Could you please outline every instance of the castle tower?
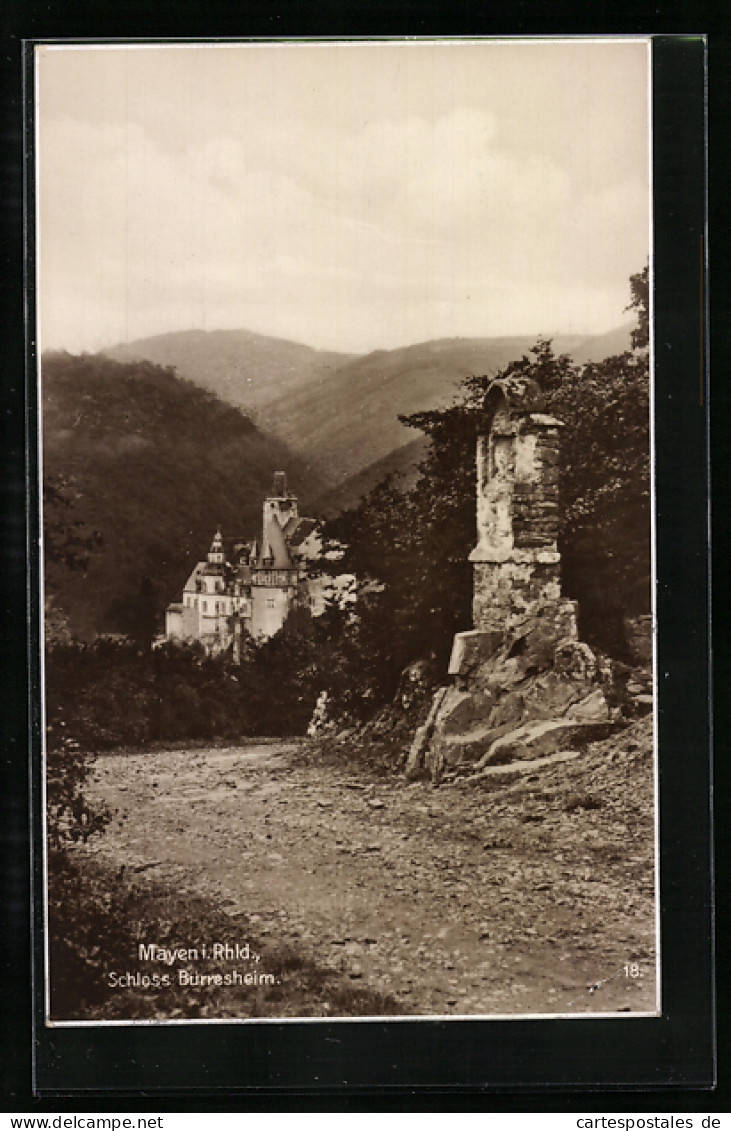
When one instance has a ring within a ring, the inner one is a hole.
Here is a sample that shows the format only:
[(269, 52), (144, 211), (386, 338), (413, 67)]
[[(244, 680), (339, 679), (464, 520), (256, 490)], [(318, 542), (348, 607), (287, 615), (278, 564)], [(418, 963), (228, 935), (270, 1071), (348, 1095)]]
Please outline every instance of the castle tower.
[(298, 518), (298, 500), (288, 489), (286, 473), (282, 471), (277, 471), (274, 476), (274, 480), (271, 495), (264, 500), (263, 509), (263, 529), (266, 531), (272, 518), (276, 516), (280, 526), (283, 530), (289, 520)]
[(210, 565), (222, 567), (225, 563), (225, 555), (223, 541), (220, 526), (216, 531), (207, 555), (207, 560)]
[(267, 638), (279, 631), (287, 617), (297, 587), (297, 569), (291, 557), (278, 517), (275, 512), (265, 524), (260, 551), (255, 562), (252, 563), (251, 576), (252, 611), (250, 629), (252, 635)]

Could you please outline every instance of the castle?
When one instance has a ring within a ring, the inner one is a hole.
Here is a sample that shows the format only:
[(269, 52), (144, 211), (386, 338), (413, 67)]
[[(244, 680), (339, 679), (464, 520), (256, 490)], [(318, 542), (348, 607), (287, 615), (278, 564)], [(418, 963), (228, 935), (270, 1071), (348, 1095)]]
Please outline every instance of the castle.
[(205, 561), (198, 562), (185, 584), (181, 600), (166, 607), (165, 638), (170, 641), (200, 641), (211, 655), (232, 648), (235, 659), (239, 656), (242, 635), (265, 640), (280, 631), (292, 607), (306, 607), (316, 616), (323, 611), (325, 599), (322, 583), (312, 566), (322, 555), (322, 542), (317, 522), (313, 519), (299, 517), (297, 497), (289, 491), (285, 472), (275, 472), (272, 494), (264, 500), (261, 538), (247, 542), (234, 542), (228, 555), (220, 529), (216, 531)]

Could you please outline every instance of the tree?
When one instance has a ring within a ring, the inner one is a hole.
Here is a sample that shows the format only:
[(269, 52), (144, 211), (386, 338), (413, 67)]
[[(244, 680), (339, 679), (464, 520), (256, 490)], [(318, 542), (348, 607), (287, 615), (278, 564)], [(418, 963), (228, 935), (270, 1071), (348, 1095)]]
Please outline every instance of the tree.
[(633, 330), (631, 336), (632, 349), (639, 350), (646, 349), (649, 345), (649, 266), (645, 265), (642, 271), (630, 277), (631, 300), (626, 310), (631, 310), (635, 312), (638, 320), (637, 325)]
[(105, 611), (105, 618), (109, 624), (114, 626), (116, 631), (123, 634), (143, 648), (149, 648), (160, 630), (159, 606), (160, 602), (157, 587), (146, 572), (141, 578), (136, 589), (128, 589), (110, 603)]
[(92, 551), (101, 544), (100, 532), (94, 530), (81, 518), (78, 507), (79, 495), (74, 489), (71, 481), (62, 475), (45, 475), (43, 486), (43, 519), (45, 564), (47, 569), (62, 565), (71, 570), (86, 570)]
[(644, 351), (635, 351), (587, 365), (578, 379), (567, 383), (552, 397), (551, 408), (565, 422), (562, 485), (563, 506), (560, 538), (565, 592), (579, 601), (582, 633), (587, 640), (619, 653), (623, 649), (623, 617), (650, 611), (651, 556), (650, 551), (651, 513), (649, 424), (650, 420), (648, 356)]
[[(386, 479), (359, 506), (330, 523), (326, 532), (349, 547), (339, 567), (356, 573), (359, 583), (358, 613), (344, 637), (340, 682), (349, 671), (371, 707), (395, 694), (401, 670), (413, 660), (435, 655), (437, 670), (443, 671), (454, 632), (471, 627), (471, 568), (467, 560), (475, 539), (475, 442), (484, 424), (484, 396), (494, 376), (476, 374), (465, 379), (452, 406), (402, 417), (403, 422), (426, 433), (432, 441), (413, 490), (400, 492)], [(650, 554), (649, 409), (647, 268), (631, 279), (632, 307), (638, 315), (632, 351), (579, 368), (567, 355), (555, 355), (550, 340), (541, 338), (527, 354), (505, 367), (497, 377), (525, 376), (536, 381), (545, 395), (548, 409), (564, 421), (564, 462), (561, 485), (562, 513), (560, 532), (565, 594), (579, 601), (582, 633), (587, 640), (619, 655), (623, 648), (623, 616), (649, 610)]]
[[(106, 807), (91, 804), (83, 792), (90, 770), (90, 758), (80, 748), (75, 736), (66, 728), (65, 704), (55, 712), (47, 708), (47, 718), (55, 717), (47, 730), (47, 753), (46, 776), (49, 848), (54, 852), (61, 854), (68, 844), (83, 841), (103, 829), (109, 818)], [(47, 475), (43, 485), (44, 552), (46, 576), (60, 568), (79, 573), (85, 572), (91, 555), (100, 542), (100, 535), (80, 518), (77, 507), (78, 496), (69, 480), (59, 475)], [(52, 651), (73, 651), (67, 617), (47, 595), (45, 604), (46, 634), (46, 647)]]
[(72, 637), (70, 620), (65, 610), (56, 603), (53, 593), (57, 588), (60, 576), (66, 571), (73, 573), (85, 573), (93, 554), (102, 544), (101, 534), (84, 521), (80, 512), (80, 496), (71, 479), (59, 474), (46, 474), (43, 484), (43, 520), (45, 585), (44, 608), (44, 637), (46, 646), (69, 642)]
[(91, 760), (72, 737), (64, 733), (64, 725), (62, 721), (54, 732), (50, 727), (47, 748), (46, 781), (48, 816), (48, 845), (51, 855), (60, 859), (68, 845), (87, 842), (91, 836), (102, 831), (111, 818), (111, 813), (104, 803), (92, 803), (84, 792), (91, 769)]

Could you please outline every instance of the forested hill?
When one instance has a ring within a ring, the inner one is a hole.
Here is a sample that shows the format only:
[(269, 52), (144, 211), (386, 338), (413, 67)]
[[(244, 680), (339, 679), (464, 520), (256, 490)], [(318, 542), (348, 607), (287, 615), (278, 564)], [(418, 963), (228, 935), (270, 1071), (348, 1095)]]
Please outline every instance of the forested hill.
[[(263, 497), (269, 492), (274, 470), (285, 470), (305, 512), (324, 484), (280, 441), (260, 431), (242, 412), (197, 386), (150, 362), (119, 363), (102, 355), (45, 354), (42, 363), (42, 416), (47, 537), (46, 593), (68, 617), (73, 634), (91, 639), (97, 632), (139, 632), (143, 621), (156, 621), (159, 631), (165, 605), (178, 597), (191, 566), (206, 550), (217, 523), (227, 537), (257, 533)], [(82, 548), (81, 554), (68, 553), (69, 530)], [(86, 570), (78, 567), (86, 556)]]
[[(303, 454), (330, 479), (333, 488), (414, 440), (413, 431), (398, 421), (398, 416), (447, 407), (458, 393), (462, 381), (474, 375), (493, 375), (528, 352), (536, 340), (529, 336), (433, 340), (398, 349), (374, 352), (340, 366), (330, 374), (271, 404), (271, 429), (295, 450)], [(575, 361), (598, 360), (629, 348), (629, 326), (591, 339), (558, 334), (552, 341), (556, 353), (568, 353)]]
[(147, 360), (160, 365), (174, 367), (178, 374), (191, 380), (240, 408), (257, 422), (266, 418), (268, 406), (275, 400), (280, 401), (304, 387), (315, 386), (340, 366), (352, 360), (353, 354), (318, 350), (300, 343), (243, 330), (217, 330), (207, 331), (195, 329), (168, 333), (117, 345), (104, 351), (105, 355), (119, 361)]
[[(329, 508), (351, 500), (374, 485), (381, 467), (405, 467), (410, 474), (409, 454), (397, 451), (414, 440), (413, 432), (398, 421), (398, 416), (448, 406), (466, 377), (483, 374), (493, 375), (526, 353), (535, 342), (535, 336), (442, 339), (389, 350), (378, 350), (362, 356), (315, 350), (303, 344), (238, 330), (220, 331), (189, 330), (119, 345), (104, 353), (119, 360), (142, 359), (174, 367), (178, 373), (242, 409), (263, 428), (280, 439), (317, 469), (332, 493), (324, 500)], [(569, 353), (576, 362), (598, 361), (629, 349), (630, 324), (598, 336), (555, 335), (553, 342), (555, 353)]]

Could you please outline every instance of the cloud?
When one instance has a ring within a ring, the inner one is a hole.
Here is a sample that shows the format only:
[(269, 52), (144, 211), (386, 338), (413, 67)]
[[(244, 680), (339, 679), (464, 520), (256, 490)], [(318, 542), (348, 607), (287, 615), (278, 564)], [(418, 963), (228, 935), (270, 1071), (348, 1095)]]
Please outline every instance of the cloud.
[(340, 348), (368, 349), (449, 334), (497, 334), (544, 328), (605, 329), (622, 318), (629, 274), (641, 267), (647, 254), (648, 196), (643, 169), (620, 170), (615, 178), (584, 178), (576, 158), (557, 145), (551, 152), (517, 144), (502, 115), (489, 106), (455, 105), (438, 113), (364, 114), (360, 123), (346, 128), (334, 113), (304, 127), (289, 113), (256, 114), (243, 104), (240, 115), (222, 114), (222, 130), (187, 123), (173, 144), (141, 120), (55, 114), (50, 103), (39, 125), (42, 339), (49, 345), (94, 348), (125, 338), (190, 327), (240, 326)]

